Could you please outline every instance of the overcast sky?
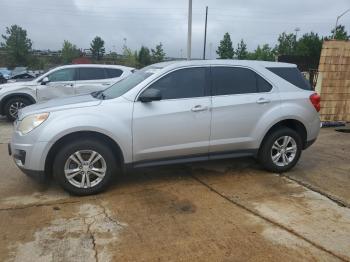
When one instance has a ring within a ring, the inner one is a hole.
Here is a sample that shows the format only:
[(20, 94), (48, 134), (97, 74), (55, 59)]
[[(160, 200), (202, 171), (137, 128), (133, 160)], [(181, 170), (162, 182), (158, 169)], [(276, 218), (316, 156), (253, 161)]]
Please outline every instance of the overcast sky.
[[(68, 40), (81, 48), (89, 48), (89, 44), (96, 35), (101, 36), (105, 41), (106, 51), (114, 50), (120, 54), (125, 37), (128, 47), (134, 49), (139, 48), (143, 45), (153, 47), (160, 42), (164, 44), (164, 49), (168, 56), (179, 57), (186, 56), (187, 22), (187, 14), (188, 0), (58, 0), (0, 0), (0, 33), (5, 33), (5, 28), (13, 24), (17, 24), (26, 29), (34, 44), (34, 49), (60, 49), (64, 40)], [(300, 27), (299, 36), (307, 32), (313, 31), (325, 36), (329, 34), (334, 25), (337, 16), (350, 7), (350, 0), (206, 0), (193, 0), (193, 57), (201, 57), (203, 47), (205, 6), (209, 5), (208, 30), (208, 57), (214, 58), (217, 47), (225, 32), (230, 32), (235, 47), (242, 37), (247, 43), (250, 50), (255, 49), (257, 45), (267, 43), (275, 46), (278, 35), (284, 31), (293, 33), (295, 28)], [(339, 21), (350, 31), (350, 12)]]

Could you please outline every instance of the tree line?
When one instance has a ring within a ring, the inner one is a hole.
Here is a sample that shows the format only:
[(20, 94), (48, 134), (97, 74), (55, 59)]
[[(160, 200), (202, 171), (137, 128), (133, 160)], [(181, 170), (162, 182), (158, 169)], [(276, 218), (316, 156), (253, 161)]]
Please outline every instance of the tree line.
[[(0, 48), (5, 51), (6, 55), (7, 63), (10, 66), (26, 65), (32, 67), (41, 69), (45, 67), (43, 60), (31, 55), (32, 47), (32, 41), (28, 38), (26, 30), (17, 25), (13, 25), (6, 28), (6, 34), (2, 36), (3, 42), (0, 43)], [(122, 56), (123, 58), (121, 62), (128, 66), (141, 67), (154, 63), (164, 61), (166, 55), (164, 51), (162, 43), (160, 43), (153, 48), (155, 49), (142, 46), (140, 50), (133, 51), (125, 45), (123, 47)], [(84, 52), (75, 45), (67, 40), (63, 40), (62, 48), (59, 52), (60, 56), (53, 62), (58, 64), (60, 63), (67, 64), (72, 63), (73, 60), (84, 55)], [(94, 61), (101, 61), (106, 55), (104, 40), (101, 37), (97, 36), (91, 41), (89, 51), (91, 52), (91, 56)], [(118, 58), (117, 52), (111, 52), (108, 56), (116, 61)]]
[[(312, 32), (304, 34), (298, 40), (295, 34), (283, 32), (278, 38), (276, 46), (272, 47), (268, 44), (258, 45), (256, 49), (252, 52), (248, 51), (247, 45), (243, 39), (234, 47), (229, 33), (226, 33), (220, 43), (216, 52), (220, 59), (238, 59), (259, 60), (272, 61), (276, 60), (276, 56), (283, 55), (288, 55), (307, 56), (319, 60), (323, 40), (331, 39), (344, 40), (349, 40), (350, 36), (343, 25), (339, 25), (336, 29), (332, 30), (331, 36), (321, 37), (316, 33)], [(45, 67), (45, 61), (31, 54), (32, 48), (32, 41), (28, 38), (26, 30), (17, 25), (13, 25), (6, 28), (6, 34), (2, 36), (3, 42), (0, 43), (0, 47), (7, 55), (7, 65), (12, 66), (26, 65), (34, 68), (41, 69)], [(166, 55), (161, 42), (154, 49), (143, 46), (138, 50), (134, 51), (124, 45), (122, 53), (123, 61), (117, 61), (126, 65), (134, 67), (142, 67), (154, 63), (164, 61)], [(71, 63), (74, 59), (82, 56), (82, 51), (75, 45), (66, 40), (64, 40), (59, 56), (54, 63), (58, 64), (62, 63), (67, 64)], [(95, 61), (101, 61), (106, 55), (104, 40), (97, 35), (90, 43), (90, 50), (92, 57)], [(114, 51), (107, 55), (115, 61), (118, 60), (118, 55)]]
[(243, 39), (238, 43), (236, 48), (233, 47), (233, 44), (229, 33), (225, 33), (223, 38), (220, 43), (216, 52), (220, 59), (238, 59), (257, 60), (272, 61), (276, 60), (276, 57), (280, 55), (307, 56), (319, 60), (322, 48), (322, 44), (324, 40), (332, 39), (341, 40), (349, 40), (350, 36), (343, 25), (338, 25), (337, 28), (332, 30), (330, 36), (321, 37), (316, 33), (312, 32), (302, 35), (301, 38), (297, 39), (296, 34), (284, 32), (278, 36), (276, 47), (272, 47), (268, 44), (258, 45), (256, 49), (252, 52), (248, 52), (247, 45)]

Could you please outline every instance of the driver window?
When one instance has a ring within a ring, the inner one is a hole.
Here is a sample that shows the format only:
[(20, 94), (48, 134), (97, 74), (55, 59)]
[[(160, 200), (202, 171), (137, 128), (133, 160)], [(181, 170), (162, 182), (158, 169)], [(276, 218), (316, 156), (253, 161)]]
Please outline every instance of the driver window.
[(199, 68), (190, 68), (182, 69), (172, 72), (157, 81), (149, 87), (160, 90), (162, 95), (162, 99), (175, 99), (197, 97), (201, 97), (205, 96), (206, 80), (206, 69), (198, 67)]
[(75, 79), (75, 69), (73, 68), (68, 68), (60, 70), (54, 72), (51, 74), (47, 76), (50, 82), (57, 82), (70, 81), (74, 81)]

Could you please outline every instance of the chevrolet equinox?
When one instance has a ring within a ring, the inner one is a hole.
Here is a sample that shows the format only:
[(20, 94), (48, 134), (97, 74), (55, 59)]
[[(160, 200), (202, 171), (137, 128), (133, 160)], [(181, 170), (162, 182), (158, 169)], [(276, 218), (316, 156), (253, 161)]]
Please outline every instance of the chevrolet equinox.
[(320, 97), (312, 89), (295, 65), (275, 62), (220, 60), (165, 62), (146, 67), (104, 90), (90, 94), (56, 99), (22, 108), (15, 123), (15, 128), (9, 148), (9, 152), (13, 157), (16, 164), (24, 173), (41, 176), (52, 174), (64, 189), (73, 194), (82, 195), (95, 194), (107, 188), (115, 174), (129, 167), (141, 167), (225, 158), (252, 156), (257, 158), (263, 167), (272, 172), (285, 172), (291, 169), (298, 161), (302, 152), (316, 140), (320, 127), (319, 111), (320, 107)]

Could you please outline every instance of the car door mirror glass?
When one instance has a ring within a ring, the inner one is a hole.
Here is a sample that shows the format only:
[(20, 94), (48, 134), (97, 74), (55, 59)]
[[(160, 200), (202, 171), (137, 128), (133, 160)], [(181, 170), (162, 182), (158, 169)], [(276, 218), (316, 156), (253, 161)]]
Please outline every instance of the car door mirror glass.
[(143, 102), (147, 102), (158, 101), (162, 99), (161, 92), (161, 91), (157, 89), (149, 88), (142, 93), (139, 98), (139, 101)]
[(41, 85), (45, 85), (50, 82), (48, 77), (44, 77), (41, 82)]

